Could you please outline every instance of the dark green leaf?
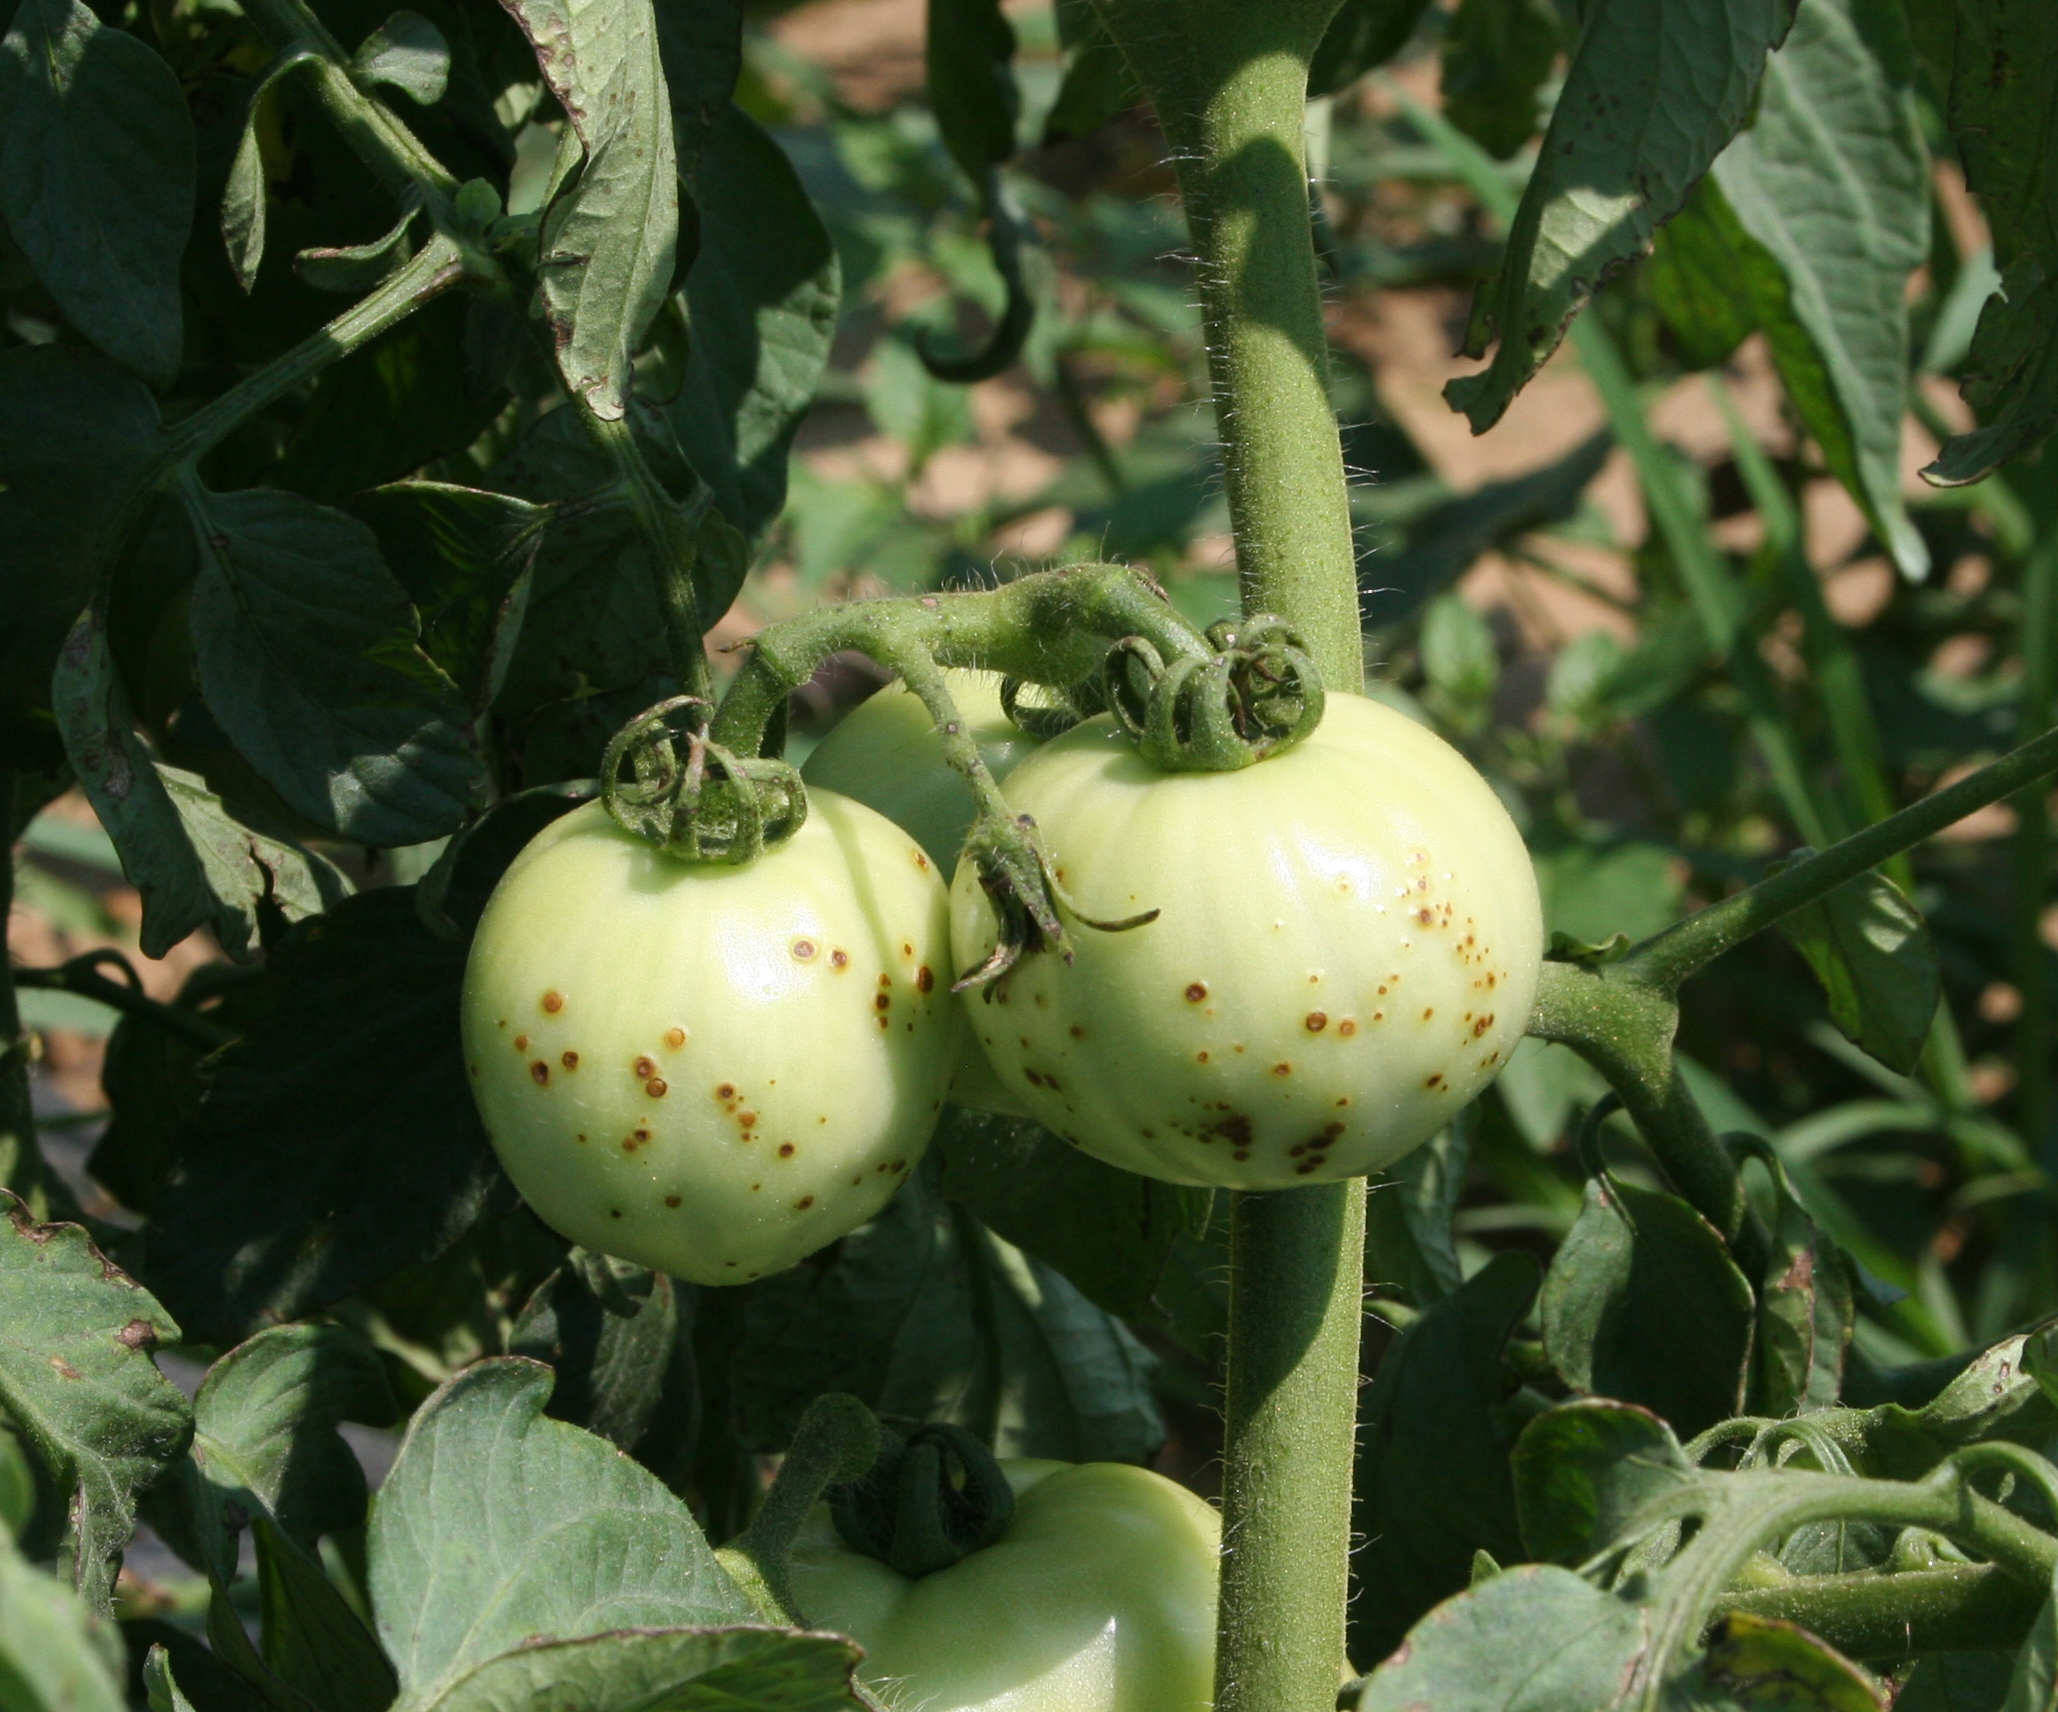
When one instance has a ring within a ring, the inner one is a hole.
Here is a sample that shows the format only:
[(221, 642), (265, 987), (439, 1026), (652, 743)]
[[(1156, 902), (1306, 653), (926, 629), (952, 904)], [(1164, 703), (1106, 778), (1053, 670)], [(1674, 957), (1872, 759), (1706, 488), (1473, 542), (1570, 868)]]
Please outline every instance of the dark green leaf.
[(1894, 1701), (1895, 1712), (2002, 1712), (2013, 1664), (2011, 1656), (2004, 1652), (1932, 1653), (1919, 1661)]
[(323, 1712), (385, 1712), (395, 1699), (396, 1681), (392, 1666), (361, 1617), (326, 1576), (316, 1555), (285, 1538), (261, 1512), (253, 1519), (264, 1665), (280, 1682)]
[(153, 744), (137, 727), (99, 620), (89, 613), (67, 639), (55, 681), (56, 713), (73, 767), (102, 824), (121, 853), (124, 873), (142, 896), (140, 947), (147, 956), (159, 957), (199, 927), (208, 926), (231, 957), (246, 958), (255, 950), (264, 918), (294, 920), (319, 912), (345, 895), (346, 883), (330, 862), (233, 816), (199, 776), (161, 761)]
[(62, 1531), (61, 1564), (76, 1588), (94, 1607), (106, 1611), (120, 1555), (134, 1528), (137, 1496), (183, 1452), (192, 1423), (185, 1399), (157, 1370), (150, 1356), (159, 1343), (179, 1341), (179, 1327), (148, 1292), (107, 1261), (77, 1224), (32, 1224), (17, 1197), (0, 1189), (0, 1398), (7, 1418), (31, 1450), (42, 1489), (32, 1539), (47, 1551)]
[(1487, 370), (1450, 381), (1444, 396), (1482, 432), (1499, 420), (1513, 396), (1557, 346), (1566, 326), (1607, 275), (1641, 253), (1748, 116), (1768, 53), (1784, 37), (1792, 16), (1792, 0), (1735, 0), (1716, 8), (1690, 0), (1595, 0), (1509, 234), (1502, 266), (1476, 295), (1464, 353), (1480, 357), (1497, 336), (1500, 344)]
[(381, 552), (420, 615), (422, 650), (459, 688), (475, 717), (483, 714), (503, 685), (527, 610), (533, 563), (544, 532), (545, 510), (508, 495), (439, 483), (411, 482), (376, 489), (355, 498), (348, 509), (371, 528)]
[(450, 79), (451, 50), (440, 30), (430, 20), (413, 11), (403, 10), (394, 12), (379, 29), (363, 41), (353, 57), (353, 67), (364, 82), (400, 90), (420, 106), (433, 106), (442, 100)]
[(1096, 1161), (1030, 1121), (956, 1106), (948, 1108), (932, 1145), (940, 1162), (939, 1189), (945, 1197), (964, 1206), (993, 1232), (1055, 1268), (1090, 1300), (1111, 1313), (1132, 1320), (1146, 1318), (1169, 1252), (1181, 1234), (1205, 1226), (1211, 1194), (1153, 1181)]
[(221, 231), (233, 275), (246, 294), (252, 290), (261, 264), (265, 243), (268, 185), (260, 139), (268, 94), (293, 68), (291, 63), (267, 74), (250, 93), (237, 146), (224, 189), (221, 206)]
[(719, 1566), (687, 1509), (654, 1476), (598, 1438), (545, 1416), (551, 1370), (531, 1361), (503, 1358), (479, 1363), (445, 1385), (417, 1411), (397, 1459), (373, 1505), (369, 1537), (370, 1583), (378, 1630), (401, 1676), (403, 1708), (432, 1706), (479, 1666), (541, 1635), (565, 1642), (615, 1629), (751, 1621), (756, 1615)]
[(0, 1703), (10, 1712), (124, 1712), (125, 1700), (121, 1690), (121, 1650), (113, 1623), (96, 1619), (74, 1593), (57, 1580), (30, 1567), (0, 1531)]
[(2025, 452), (2058, 425), (2058, 181), (2058, 129), (2053, 129), (2050, 85), (2058, 57), (2058, 12), (2037, 0), (1962, 0), (1948, 107), (1969, 183), (1989, 221), (2001, 286), (1982, 311), (1966, 368), (1965, 393), (1983, 417), (1983, 425), (1948, 442), (1926, 475), (1943, 486), (1975, 481), (2001, 462)]
[(1586, 1562), (1632, 1531), (1631, 1524), (1645, 1508), (1659, 1505), (1694, 1473), (1669, 1426), (1646, 1410), (1609, 1400), (1568, 1404), (1538, 1417), (1523, 1433), (1511, 1460), (1523, 1542), (1532, 1556), (1569, 1566)]
[(2016, 1656), (2003, 1706), (2005, 1712), (2040, 1712), (2058, 1700), (2058, 1583), (2054, 1583)]
[(983, 190), (992, 171), (1013, 156), (1021, 102), (1013, 71), (1015, 34), (998, 0), (929, 0), (926, 42), (927, 89), (944, 144), (972, 185)]
[[(1739, 273), (1738, 239), (1745, 237), (1714, 180), (1703, 178), (1677, 215), (1660, 229), (1643, 276), (1644, 287), (1665, 322), (1680, 356), (1689, 369), (1704, 370), (1724, 364), (1758, 325), (1753, 291)], [(1770, 262), (1754, 247), (1749, 262)]]
[(952, 1420), (991, 1440), (1000, 1454), (1074, 1460), (1147, 1460), (1162, 1441), (1163, 1428), (1149, 1384), (1150, 1359), (1130, 1334), (1049, 1267), (1000, 1240), (961, 1210), (941, 1203), (929, 1166), (912, 1177), (878, 1218), (800, 1266), (750, 1287), (743, 1310), (743, 1338), (728, 1375), (744, 1443), (765, 1450), (784, 1446), (809, 1398), (826, 1390), (852, 1391), (882, 1414), (909, 1420)]
[(521, 849), (548, 824), (596, 794), (590, 780), (572, 784), (537, 787), (502, 800), (477, 823), (455, 837), (418, 888), (417, 904), (429, 921), (446, 923), (453, 937), (468, 937), (480, 918), (494, 886)]
[(155, 384), (169, 383), (180, 363), (182, 338), (178, 271), (191, 221), (194, 196), (194, 137), (180, 83), (166, 62), (136, 37), (100, 23), (80, 0), (20, 0), (0, 49), (0, 210), (38, 277), (75, 327), (102, 350)]
[(534, 1292), (509, 1335), (508, 1352), (548, 1363), (557, 1374), (550, 1407), (551, 1416), (582, 1427), (660, 1469), (691, 1445), (698, 1418), (698, 1398), (690, 1335), (672, 1279), (580, 1250)]
[(1610, 1180), (1589, 1182), (1583, 1211), (1552, 1262), (1540, 1303), (1545, 1348), (1556, 1371), (1575, 1390), (1644, 1405), (1689, 1436), (1738, 1412), (1747, 1375), (1756, 1305), (1751, 1290), (1714, 1228), (1679, 1197)]
[[(312, 247), (299, 250), (294, 259), (294, 271), (304, 283), (317, 290), (357, 294), (378, 285), (408, 257), (407, 237), (418, 211), (409, 207), (384, 234), (364, 244), (338, 247)], [(353, 353), (325, 372), (319, 398), (341, 384), (337, 378), (358, 367), (360, 353)], [(412, 326), (426, 317), (434, 320), (438, 304), (430, 304), (402, 326)], [(396, 336), (391, 332), (360, 350), (374, 351)], [(339, 495), (365, 483), (346, 481), (338, 486)]]
[(1890, 1068), (1906, 1075), (1915, 1069), (1941, 994), (1941, 976), (1928, 928), (1917, 908), (1891, 879), (1874, 871), (1846, 884), (1821, 901), (1782, 919), (1780, 929), (1805, 957), (1823, 985), (1832, 1018), (1843, 1033)]
[(1445, 1603), (1414, 1626), (1405, 1649), (1374, 1672), (1357, 1702), (1358, 1712), (1543, 1712), (1616, 1706), (1650, 1648), (1646, 1610), (1629, 1600), (1601, 1591), (1570, 1571), (1549, 1564), (1516, 1567)]
[(92, 595), (103, 539), (149, 464), (157, 443), (158, 412), (144, 387), (93, 353), (59, 346), (17, 347), (0, 354), (0, 535), (9, 545), (0, 567), (0, 595), (7, 617), (0, 629), (0, 765), (48, 766), (58, 758), (59, 746), (49, 720), (51, 677), (65, 637)]
[(1441, 86), (1446, 117), (1496, 159), (1508, 159), (1530, 139), (1539, 124), (1538, 95), (1554, 65), (1561, 44), (1557, 15), (1547, 0), (1461, 0), (1442, 45)]
[(1508, 1458), (1520, 1424), (1502, 1411), (1517, 1383), (1499, 1362), (1502, 1346), (1529, 1309), (1538, 1287), (1538, 1265), (1528, 1254), (1503, 1252), (1406, 1330), (1383, 1359), (1362, 1411), (1353, 1531), (1367, 1542), (1354, 1559), (1353, 1570), (1363, 1590), (1353, 1609), (1352, 1652), (1360, 1657), (1385, 1657), (1430, 1607), (1470, 1585), (1474, 1552), (1484, 1550), (1503, 1563), (1523, 1556)]
[[(711, 124), (692, 184), (700, 231), (699, 249), (685, 286), (693, 348), (683, 387), (666, 412), (680, 447), (723, 513), (753, 550), (784, 506), (790, 445), (827, 364), (841, 289), (836, 252), (794, 169), (777, 143), (740, 110), (730, 107)], [(727, 609), (745, 568), (740, 564), (720, 578), (697, 572), (703, 614), (711, 622)]]
[(1309, 92), (1311, 98), (1334, 94), (1393, 57), (1408, 42), (1427, 7), (1427, 0), (1344, 0), (1330, 22), (1311, 62)]
[[(693, 185), (710, 132), (725, 121), (741, 70), (743, 50), (743, 0), (701, 0), (693, 5), (663, 4), (655, 9), (662, 65), (670, 99), (678, 173), (687, 185)], [(681, 266), (692, 264), (692, 256), (681, 253)]]
[(1372, 1180), (1367, 1205), (1366, 1276), (1368, 1287), (1399, 1288), (1416, 1307), (1427, 1307), (1458, 1290), (1462, 1275), (1452, 1233), (1452, 1215), (1465, 1184), (1474, 1114), (1470, 1107), (1446, 1129)]
[(1919, 579), (1928, 569), (1928, 550), (1907, 517), (1900, 495), (1901, 432), (1909, 388), (1908, 280), (1928, 253), (1930, 167), (1915, 117), (1912, 60), (1899, 0), (1802, 0), (1791, 35), (1768, 63), (1754, 123), (1717, 158), (1711, 173), (1744, 231), (1769, 254), (1783, 275), (1790, 314), (1806, 337), (1827, 387), (1796, 390), (1796, 400), (1828, 463), (1862, 507), (1904, 574)]
[(364, 524), (285, 491), (255, 490), (220, 495), (194, 489), (188, 497), (202, 545), (202, 568), (190, 609), (195, 662), (207, 707), (244, 756), (296, 811), (356, 841), (380, 847), (420, 843), (452, 830), (462, 818), (480, 763), (461, 699), (450, 679), (420, 650), (418, 619)]
[(228, 1343), (264, 1322), (300, 1317), (409, 1263), (438, 1254), (472, 1223), (497, 1172), (463, 1070), (457, 1018), (465, 946), (432, 936), (417, 917), (412, 887), (366, 893), (288, 935), (270, 961), (277, 994), (271, 1009), (218, 1061), (179, 1170), (164, 1191), (145, 1269), (200, 1339)]
[(1071, 45), (1064, 81), (1045, 121), (1045, 142), (1088, 137), (1145, 99), (1120, 49), (1096, 15), (1088, 11), (1079, 39)]
[(1726, 1137), (1763, 1164), (1771, 1181), (1773, 1205), (1768, 1253), (1761, 1285), (1750, 1404), (1752, 1414), (1783, 1417), (1828, 1407), (1837, 1402), (1855, 1318), (1854, 1297), (1847, 1260), (1800, 1204), (1776, 1151), (1757, 1136)]
[(674, 1712), (850, 1712), (859, 1704), (852, 1689), (852, 1673), (861, 1651), (844, 1637), (757, 1628), (731, 1629), (651, 1630), (531, 1643), (491, 1661), (458, 1682), (434, 1702), (435, 1712), (527, 1712), (546, 1705), (554, 1712), (629, 1712), (645, 1708)]
[(539, 64), (583, 152), (557, 187), (544, 212), (537, 267), (543, 304), (556, 335), (558, 363), (566, 384), (600, 418), (618, 420), (628, 408), (632, 353), (670, 288), (678, 233), (678, 185), (671, 117), (651, 0), (503, 0), (536, 48)]
[(1614, 846), (1574, 845), (1534, 854), (1547, 928), (1601, 948), (1619, 932), (1643, 939), (1669, 925), (1677, 917), (1681, 886), (1671, 852), (1655, 844), (1629, 842)]

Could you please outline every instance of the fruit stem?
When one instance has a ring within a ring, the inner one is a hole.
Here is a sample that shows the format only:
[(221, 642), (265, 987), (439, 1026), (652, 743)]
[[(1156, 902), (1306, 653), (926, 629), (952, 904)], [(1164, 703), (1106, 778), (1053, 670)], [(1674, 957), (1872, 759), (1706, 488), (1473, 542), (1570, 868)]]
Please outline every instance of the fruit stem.
[(791, 1549), (808, 1517), (831, 1486), (859, 1479), (871, 1470), (880, 1450), (880, 1429), (869, 1409), (858, 1399), (845, 1393), (828, 1393), (813, 1399), (794, 1430), (793, 1440), (760, 1507), (743, 1532), (717, 1552), (718, 1561), (768, 1622), (791, 1627), (808, 1626), (793, 1597), (790, 1569)]
[[(1295, 628), (1331, 691), (1359, 692), (1364, 670), (1355, 558), (1339, 436), (1328, 394), (1326, 336), (1316, 268), (1303, 149), (1308, 63), (1334, 10), (1334, 0), (1095, 0), (1096, 7), (1152, 101), (1173, 152), (1193, 240), (1226, 486), (1246, 617), (1268, 612)], [(1344, 1672), (1351, 1485), (1354, 1464), (1366, 1183), (1345, 1183), (1233, 1197), (1225, 1420), (1224, 1547), (1216, 1663), (1217, 1712), (1327, 1712)]]

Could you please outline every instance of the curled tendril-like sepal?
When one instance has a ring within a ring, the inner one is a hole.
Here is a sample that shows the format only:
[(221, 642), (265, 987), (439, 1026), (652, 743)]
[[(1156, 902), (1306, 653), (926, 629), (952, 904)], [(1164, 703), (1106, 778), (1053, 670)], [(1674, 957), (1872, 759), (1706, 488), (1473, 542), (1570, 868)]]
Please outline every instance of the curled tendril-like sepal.
[(709, 704), (701, 698), (678, 695), (645, 710), (615, 734), (602, 760), (602, 801), (618, 824), (673, 856), (695, 861), (743, 866), (792, 836), (806, 820), (808, 801), (798, 771), (780, 759), (738, 756), (706, 737)]
[(1080, 722), (1084, 715), (1067, 693), (1045, 690), (1044, 694), (1054, 699), (1025, 703), (1021, 700), (1024, 690), (1031, 687), (1024, 678), (1004, 677), (999, 692), (1003, 710), (1007, 718), (1027, 735), (1041, 742), (1056, 737)]
[(1054, 951), (1070, 962), (1072, 955), (1059, 914), (1060, 907), (1084, 926), (1106, 932), (1124, 931), (1154, 922), (1160, 911), (1153, 909), (1123, 920), (1105, 921), (1086, 915), (1062, 886), (1037, 834), (1034, 820), (1027, 816), (982, 818), (973, 826), (960, 861), (971, 863), (996, 916), (996, 943), (984, 962), (959, 976), (952, 991), (983, 988), (990, 999), (993, 985), (1029, 953)]
[(1111, 648), (1103, 671), (1108, 708), (1150, 763), (1164, 771), (1231, 771), (1247, 766), (1297, 744), (1319, 725), (1325, 701), (1320, 678), (1297, 633), (1277, 619), (1258, 617), (1215, 624), (1207, 634), (1215, 652), (1207, 658), (1180, 656), (1167, 664), (1144, 638), (1128, 637)]

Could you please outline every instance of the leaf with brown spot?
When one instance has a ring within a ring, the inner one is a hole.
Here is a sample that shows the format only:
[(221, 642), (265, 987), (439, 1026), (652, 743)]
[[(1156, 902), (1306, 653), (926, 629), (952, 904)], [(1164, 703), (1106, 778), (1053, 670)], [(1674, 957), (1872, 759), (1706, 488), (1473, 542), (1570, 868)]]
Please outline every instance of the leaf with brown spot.
[(147, 1291), (107, 1261), (77, 1224), (34, 1225), (15, 1196), (0, 1192), (0, 1408), (24, 1440), (35, 1466), (39, 1500), (21, 1545), (32, 1558), (56, 1552), (62, 1570), (92, 1606), (106, 1611), (121, 1551), (133, 1530), (137, 1497), (185, 1448), (192, 1426), (186, 1400), (155, 1368), (149, 1353), (159, 1342), (178, 1342), (180, 1330)]

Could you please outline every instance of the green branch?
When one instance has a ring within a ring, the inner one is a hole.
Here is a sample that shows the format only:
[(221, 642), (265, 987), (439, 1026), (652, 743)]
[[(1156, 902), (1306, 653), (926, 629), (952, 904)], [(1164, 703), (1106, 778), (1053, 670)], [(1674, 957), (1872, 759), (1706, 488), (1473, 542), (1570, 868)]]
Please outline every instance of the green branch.
[[(82, 997), (161, 1028), (209, 1052), (237, 1038), (237, 1032), (192, 1009), (153, 1000), (142, 989), (126, 960), (111, 950), (91, 952), (53, 968), (17, 967), (10, 969), (15, 989), (59, 991)], [(126, 972), (126, 981), (112, 979), (99, 972), (98, 965), (111, 961)]]
[(1964, 1564), (1890, 1574), (1875, 1572), (1803, 1577), (1784, 1585), (1729, 1595), (1718, 1606), (1718, 1618), (1733, 1612), (1798, 1624), (1855, 1661), (1881, 1664), (1941, 1651), (2014, 1650), (2022, 1641), (2047, 1594), (2019, 1576), (1992, 1564)]

